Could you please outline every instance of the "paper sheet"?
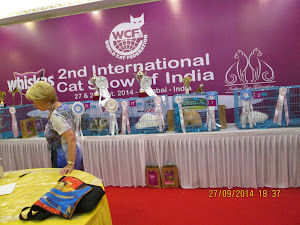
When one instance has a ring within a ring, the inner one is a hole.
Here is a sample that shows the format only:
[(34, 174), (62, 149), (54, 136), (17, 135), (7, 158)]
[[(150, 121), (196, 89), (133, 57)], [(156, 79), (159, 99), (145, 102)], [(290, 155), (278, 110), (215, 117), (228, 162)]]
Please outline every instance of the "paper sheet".
[(13, 183), (9, 184), (0, 186), (0, 195), (2, 195), (11, 194), (13, 191), (16, 185), (16, 183)]

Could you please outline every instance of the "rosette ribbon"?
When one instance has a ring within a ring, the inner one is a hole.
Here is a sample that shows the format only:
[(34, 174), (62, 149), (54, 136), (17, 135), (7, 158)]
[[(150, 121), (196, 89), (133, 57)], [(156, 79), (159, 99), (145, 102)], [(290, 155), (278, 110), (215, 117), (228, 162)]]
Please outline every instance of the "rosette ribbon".
[(126, 128), (127, 126), (127, 130), (128, 134), (131, 134), (130, 126), (129, 121), (128, 107), (128, 103), (127, 101), (123, 101), (121, 102), (122, 112), (122, 119), (121, 132), (122, 134), (126, 134)]
[(19, 134), (19, 133), (16, 117), (16, 109), (14, 107), (10, 107), (9, 111), (11, 115), (12, 123), (12, 132), (14, 136), (14, 138), (17, 138)]
[(273, 121), (273, 123), (277, 123), (277, 125), (281, 125), (282, 118), (282, 114), (283, 108), (284, 106), (285, 114), (286, 124), (288, 127), (289, 121), (289, 116), (287, 100), (286, 96), (287, 92), (287, 88), (283, 87), (282, 86), (279, 90), (279, 93), (275, 110)]
[[(222, 125), (217, 124), (215, 120), (215, 111), (217, 96), (216, 92), (207, 92), (206, 97), (207, 103), (208, 101), (207, 111), (207, 115), (206, 122), (205, 126), (208, 126), (208, 131), (216, 130), (218, 125), (219, 128)], [(210, 102), (211, 100), (213, 103), (212, 105)]]
[(251, 90), (247, 89), (243, 89), (240, 94), (240, 98), (242, 101), (242, 109), (241, 120), (242, 128), (245, 128), (248, 120), (250, 128), (253, 128), (253, 125), (256, 125), (256, 123), (253, 110), (253, 106), (251, 100), (253, 95), (252, 94)]
[[(111, 97), (109, 92), (108, 89), (108, 81), (106, 77), (102, 76), (98, 76), (96, 79), (96, 85), (99, 89), (99, 104), (100, 112), (102, 112), (102, 108), (110, 97)], [(104, 99), (105, 100), (101, 100), (102, 96)]]
[(152, 79), (148, 76), (144, 76), (142, 79), (140, 84), (145, 91), (148, 95), (149, 96), (154, 97), (158, 96), (157, 95), (153, 90), (151, 87), (152, 83)]
[(107, 100), (105, 104), (105, 108), (109, 113), (110, 119), (109, 130), (111, 135), (114, 135), (118, 133), (118, 125), (115, 112), (118, 108), (118, 104), (116, 100), (111, 98)]
[(75, 115), (75, 132), (83, 141), (84, 139), (81, 126), (81, 117), (83, 114), (85, 110), (85, 108), (83, 104), (84, 103), (79, 102), (75, 102), (72, 106), (72, 110), (74, 115)]
[[(152, 83), (152, 79), (148, 76), (143, 76), (143, 78), (141, 80), (140, 84), (143, 89), (144, 89), (148, 96), (152, 97), (156, 97), (157, 95), (153, 90), (151, 87)], [(162, 99), (164, 104), (166, 105), (166, 100), (165, 96), (161, 96)]]
[(158, 128), (159, 132), (163, 132), (163, 131), (165, 127), (164, 116), (162, 111), (161, 102), (161, 98), (158, 96), (156, 96), (154, 100), (155, 104), (155, 116), (156, 114), (155, 118), (157, 122), (158, 120)]
[(180, 121), (183, 134), (184, 133), (186, 133), (185, 125), (184, 123), (183, 110), (182, 103), (183, 101), (181, 97), (180, 96), (176, 96), (174, 101), (176, 102), (174, 103), (178, 104), (178, 106)]

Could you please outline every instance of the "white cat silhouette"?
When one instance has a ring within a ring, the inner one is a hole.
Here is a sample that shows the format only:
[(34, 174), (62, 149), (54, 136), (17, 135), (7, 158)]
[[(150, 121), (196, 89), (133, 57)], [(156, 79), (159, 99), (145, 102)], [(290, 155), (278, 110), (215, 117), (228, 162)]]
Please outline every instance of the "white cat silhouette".
[[(228, 84), (232, 84), (236, 83), (237, 79), (239, 79), (239, 82), (246, 83), (248, 82), (246, 78), (246, 71), (249, 64), (248, 58), (247, 57), (242, 50), (238, 50), (234, 56), (234, 57), (237, 61), (227, 70), (225, 77), (226, 80), (224, 81)], [(235, 72), (234, 70), (234, 66), (236, 70)], [(231, 80), (228, 80), (228, 78), (231, 78)]]
[[(251, 82), (255, 82), (259, 80), (261, 78), (265, 81), (272, 81), (274, 78), (274, 74), (273, 70), (267, 63), (260, 59), (260, 58), (262, 55), (261, 51), (257, 48), (255, 48), (251, 53), (249, 56), (250, 67), (252, 72), (252, 77)], [(262, 72), (263, 67), (268, 69), (266, 71)], [(269, 74), (271, 74), (270, 78), (266, 76)]]
[(265, 62), (259, 58), (263, 55), (262, 54), (261, 51), (257, 48), (256, 48), (250, 53), (249, 57), (246, 56), (243, 51), (239, 50), (238, 50), (234, 56), (234, 57), (237, 61), (228, 69), (225, 75), (225, 82), (230, 85), (232, 85), (236, 83), (241, 83), (245, 85), (248, 83), (247, 76), (247, 68), (251, 68), (251, 81), (252, 83), (265, 81), (269, 82), (273, 81), (275, 77), (273, 69)]
[(143, 37), (143, 34), (141, 30), (140, 29), (144, 24), (144, 14), (143, 14), (139, 17), (135, 18), (130, 15), (130, 22), (128, 23), (129, 22), (122, 23), (116, 26), (112, 31), (110, 35), (110, 40), (120, 40), (134, 38)]

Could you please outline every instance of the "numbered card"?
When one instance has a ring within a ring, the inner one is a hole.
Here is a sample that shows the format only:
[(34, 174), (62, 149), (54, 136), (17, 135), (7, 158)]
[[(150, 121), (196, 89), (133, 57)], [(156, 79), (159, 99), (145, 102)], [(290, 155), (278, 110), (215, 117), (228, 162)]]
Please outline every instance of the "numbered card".
[(207, 100), (207, 106), (217, 106), (217, 101), (214, 99), (210, 100)]
[(253, 92), (253, 99), (258, 99), (262, 98), (262, 91), (257, 91)]
[(132, 100), (130, 101), (129, 102), (129, 106), (131, 107), (135, 107), (136, 105), (136, 100)]
[(87, 109), (85, 110), (90, 109), (90, 103), (84, 103), (84, 108)]

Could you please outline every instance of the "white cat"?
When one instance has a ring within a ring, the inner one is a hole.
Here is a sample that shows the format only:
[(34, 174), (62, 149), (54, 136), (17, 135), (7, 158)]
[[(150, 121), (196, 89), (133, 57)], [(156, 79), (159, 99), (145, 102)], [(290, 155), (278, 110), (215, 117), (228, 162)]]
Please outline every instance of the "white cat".
[(147, 113), (145, 114), (141, 117), (139, 119), (138, 123), (135, 124), (135, 128), (138, 129), (142, 129), (151, 127), (155, 127), (159, 125), (159, 118), (154, 115), (150, 114), (151, 113)]
[[(253, 111), (253, 116), (255, 120), (256, 123), (258, 123), (266, 121), (268, 119), (268, 115), (265, 113), (257, 111)], [(248, 116), (246, 119), (246, 123), (249, 123)], [(242, 121), (242, 113), (240, 116), (240, 121)]]

